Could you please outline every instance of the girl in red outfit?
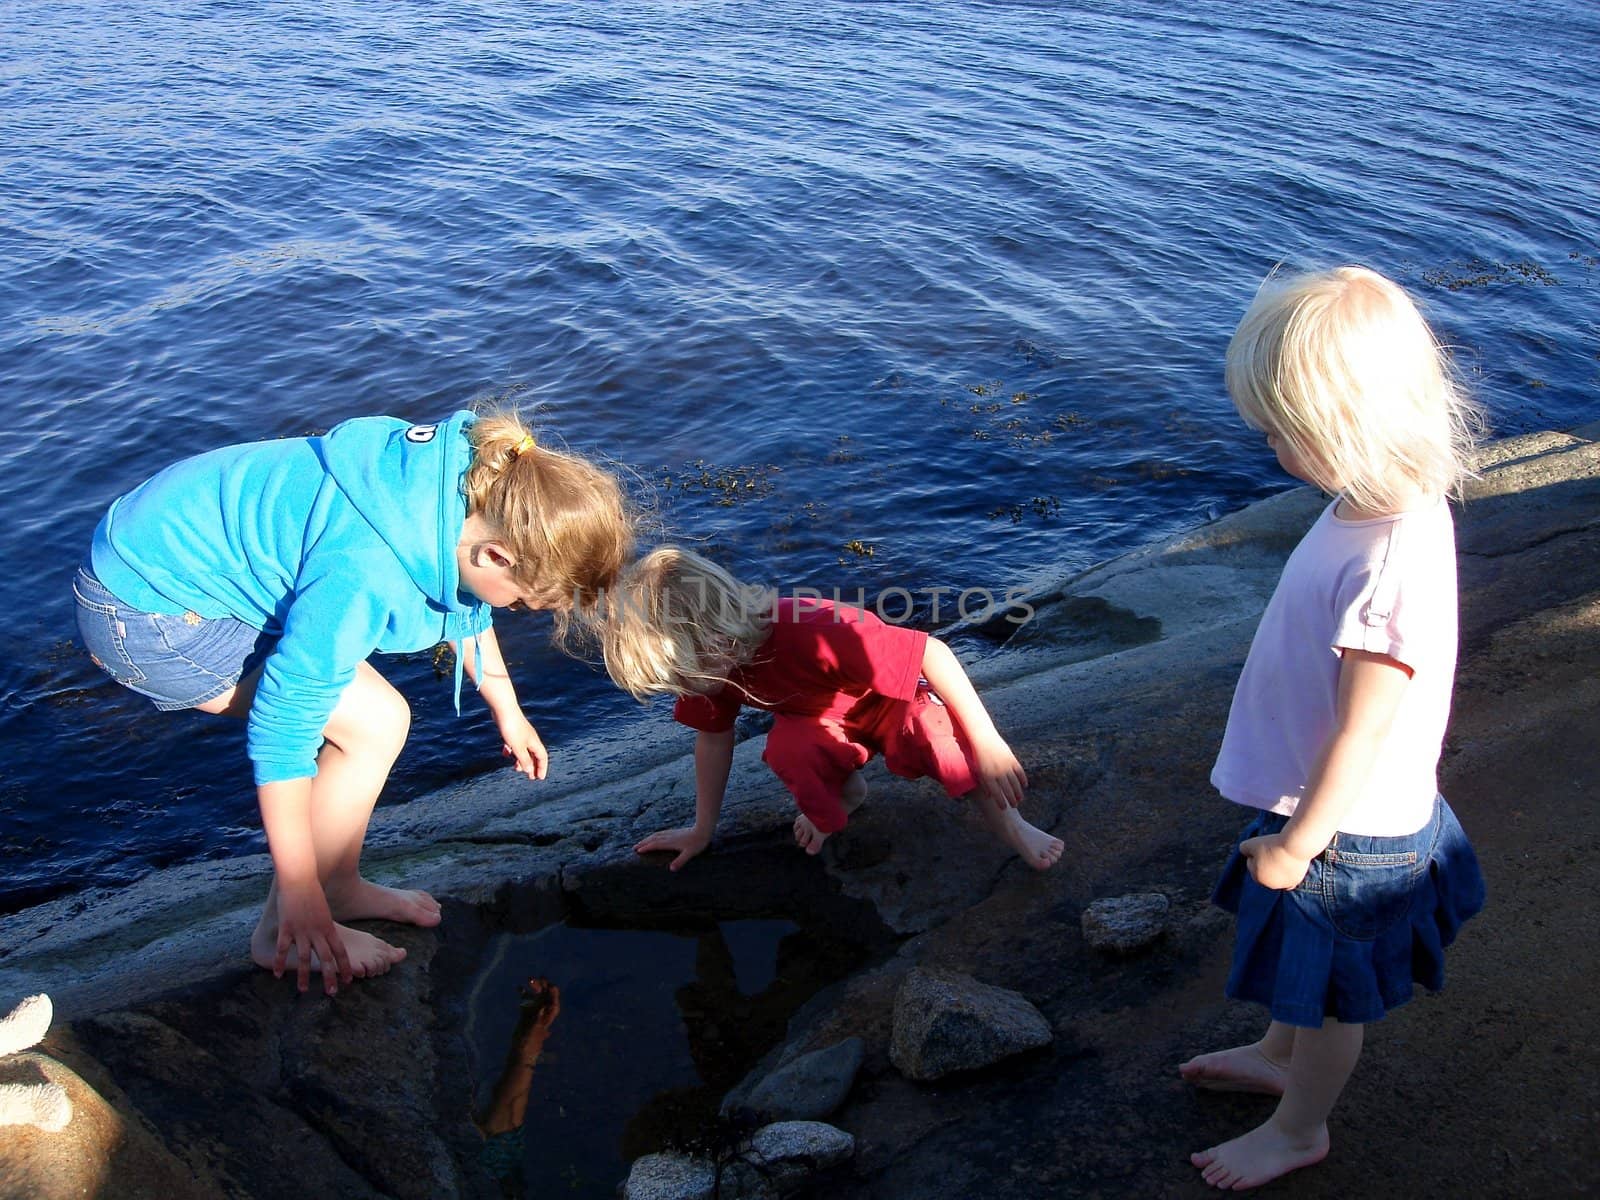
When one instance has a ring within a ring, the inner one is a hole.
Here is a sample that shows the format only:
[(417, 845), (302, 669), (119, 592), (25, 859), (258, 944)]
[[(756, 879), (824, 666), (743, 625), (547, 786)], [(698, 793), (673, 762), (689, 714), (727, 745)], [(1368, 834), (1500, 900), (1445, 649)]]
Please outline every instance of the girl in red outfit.
[(698, 554), (670, 546), (653, 551), (629, 570), (602, 636), (606, 666), (615, 683), (640, 700), (663, 692), (678, 696), (674, 717), (697, 731), (695, 825), (656, 832), (635, 846), (637, 852), (672, 851), (675, 871), (706, 848), (713, 836), (732, 762), (735, 717), (746, 703), (775, 714), (763, 756), (802, 809), (794, 824), (795, 842), (813, 856), (866, 795), (859, 769), (878, 752), (891, 772), (906, 778), (934, 778), (955, 798), (977, 790), (985, 823), (1037, 870), (1059, 861), (1063, 843), (1025, 821), (1017, 810), (1027, 782), (1023, 768), (1000, 735), (959, 662), (945, 644), (921, 631), (887, 624), (866, 611), (817, 599), (777, 599), (771, 590), (742, 583)]

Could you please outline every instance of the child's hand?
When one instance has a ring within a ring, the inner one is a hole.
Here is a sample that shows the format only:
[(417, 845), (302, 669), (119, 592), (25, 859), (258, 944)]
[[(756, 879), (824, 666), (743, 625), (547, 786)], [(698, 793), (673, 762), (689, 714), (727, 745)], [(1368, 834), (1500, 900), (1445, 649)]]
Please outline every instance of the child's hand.
[(809, 855), (817, 855), (830, 835), (820, 831), (809, 818), (802, 814), (796, 818), (793, 828), (796, 843)]
[(520, 1003), (522, 1012), (525, 1016), (531, 1017), (534, 1028), (548, 1029), (560, 1013), (560, 991), (558, 986), (544, 978), (531, 978), (523, 989)]
[(1019, 807), (1028, 783), (1024, 769), (1007, 744), (999, 737), (974, 743), (973, 748), (981, 794), (999, 811)]
[(1287, 849), (1281, 834), (1248, 838), (1240, 844), (1240, 852), (1245, 856), (1250, 873), (1257, 883), (1272, 890), (1292, 890), (1300, 884), (1309, 869), (1309, 860), (1299, 858)]
[(531, 780), (542, 780), (547, 775), (548, 753), (534, 727), (518, 712), (507, 717), (498, 724), (503, 740), (503, 754), (514, 760), (515, 769)]
[(348, 985), (353, 977), (349, 956), (333, 919), (325, 896), (319, 885), (292, 887), (280, 886), (277, 898), (278, 930), (273, 970), (275, 977), (281, 978), (287, 966), (288, 953), (291, 946), (295, 949), (298, 991), (308, 991), (313, 953), (320, 962), (325, 993), (334, 996), (340, 983)]
[(694, 826), (659, 831), (648, 836), (634, 847), (636, 853), (643, 854), (660, 851), (674, 852), (676, 856), (668, 866), (671, 871), (678, 871), (691, 859), (706, 849), (710, 842), (710, 836), (699, 832)]

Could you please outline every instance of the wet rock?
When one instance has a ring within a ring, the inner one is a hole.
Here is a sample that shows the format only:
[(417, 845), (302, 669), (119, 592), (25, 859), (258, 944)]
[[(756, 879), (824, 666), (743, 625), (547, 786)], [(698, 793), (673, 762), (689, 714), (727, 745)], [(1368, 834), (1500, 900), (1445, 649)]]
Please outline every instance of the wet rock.
[(1047, 1020), (1025, 997), (1014, 991), (986, 985), (960, 973), (927, 971), (913, 968), (901, 986), (895, 1002), (890, 1057), (897, 1069), (911, 1079), (929, 1081), (956, 1072), (982, 1068), (1008, 1057), (1051, 1044), (1054, 1035)]
[(845, 1100), (864, 1059), (865, 1043), (860, 1037), (852, 1037), (825, 1048), (801, 1055), (764, 1078), (750, 1092), (743, 1104), (764, 1118), (781, 1122), (818, 1120), (834, 1112)]
[(1085, 909), (1080, 919), (1085, 942), (1096, 949), (1121, 954), (1131, 953), (1148, 945), (1164, 934), (1170, 906), (1167, 897), (1160, 893), (1139, 893), (1096, 900)]

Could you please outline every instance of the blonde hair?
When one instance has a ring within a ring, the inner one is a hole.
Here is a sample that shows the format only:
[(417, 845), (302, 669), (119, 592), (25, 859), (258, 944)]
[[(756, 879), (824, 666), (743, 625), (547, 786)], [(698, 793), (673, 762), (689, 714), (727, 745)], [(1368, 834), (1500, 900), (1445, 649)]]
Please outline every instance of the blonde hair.
[(683, 694), (708, 691), (736, 668), (747, 664), (768, 636), (776, 594), (773, 589), (747, 584), (695, 552), (669, 545), (655, 548), (626, 571), (617, 595), (607, 604), (599, 632), (607, 672), (617, 685), (641, 701), (656, 694)]
[(1455, 495), (1471, 473), (1471, 452), (1483, 425), (1481, 411), (1454, 379), (1449, 360), (1410, 296), (1382, 275), (1362, 267), (1348, 266), (1266, 281), (1242, 319), (1226, 350), (1226, 387), (1245, 422), (1285, 441), (1324, 491), (1344, 494), (1357, 508), (1393, 512), (1413, 486), (1431, 495)]
[(510, 574), (530, 592), (530, 604), (552, 611), (558, 642), (568, 639), (570, 612), (594, 609), (615, 584), (633, 551), (634, 537), (631, 507), (616, 477), (575, 454), (540, 444), (515, 410), (499, 409), (480, 416), (467, 430), (475, 452), (461, 482), (469, 512), (481, 515), (517, 560)]

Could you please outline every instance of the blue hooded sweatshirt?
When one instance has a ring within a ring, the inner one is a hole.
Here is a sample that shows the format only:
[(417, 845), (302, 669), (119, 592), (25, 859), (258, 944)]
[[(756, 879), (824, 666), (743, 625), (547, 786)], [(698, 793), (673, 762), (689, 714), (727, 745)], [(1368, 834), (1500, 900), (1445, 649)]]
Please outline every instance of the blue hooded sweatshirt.
[(176, 463), (113, 503), (95, 531), (91, 564), (102, 583), (124, 603), (147, 612), (232, 617), (279, 638), (264, 664), (248, 721), (247, 744), (257, 784), (314, 776), (324, 727), (358, 665), (375, 652), (413, 652), (481, 633), (490, 626), (491, 608), (460, 587), (455, 551), (467, 512), (460, 482), (473, 454), (466, 432), (475, 417), (463, 409), (438, 425), (412, 425), (390, 417), (362, 417), (341, 423), (325, 435), (224, 447)]

